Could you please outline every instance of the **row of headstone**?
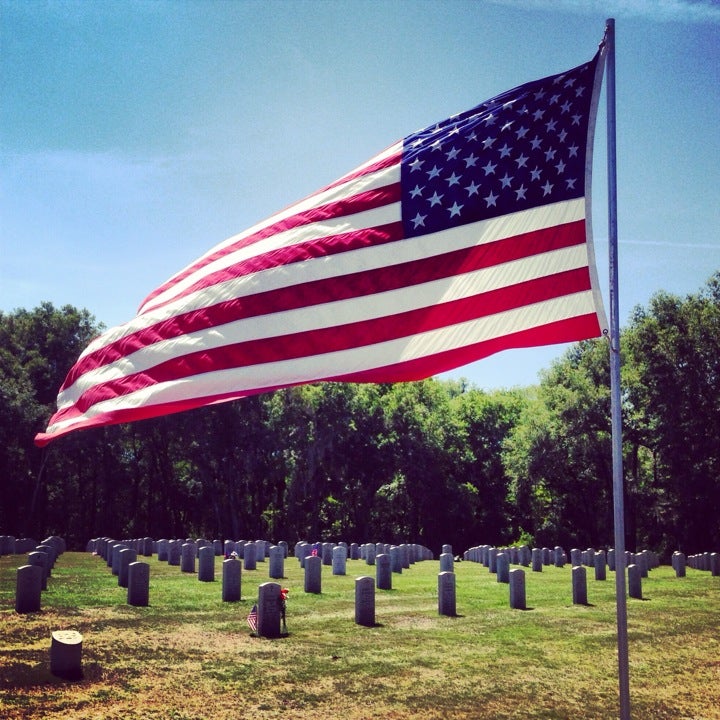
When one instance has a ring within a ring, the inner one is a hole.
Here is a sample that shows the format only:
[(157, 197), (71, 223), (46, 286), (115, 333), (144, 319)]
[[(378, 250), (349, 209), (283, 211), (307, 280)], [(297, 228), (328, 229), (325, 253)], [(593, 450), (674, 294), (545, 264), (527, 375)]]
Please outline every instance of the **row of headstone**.
[[(303, 564), (304, 570), (304, 589), (306, 593), (318, 594), (322, 593), (322, 558), (318, 555), (305, 556)], [(390, 555), (380, 554), (375, 558), (376, 575), (373, 581), (377, 588), (383, 590), (392, 590), (392, 572)], [(344, 566), (341, 572), (336, 572), (338, 566), (345, 561), (344, 548), (336, 545), (334, 554), (336, 561), (333, 565), (333, 575), (346, 575)]]
[[(407, 569), (416, 562), (433, 559), (433, 553), (427, 548), (418, 544), (404, 544), (396, 545), (384, 543), (367, 543), (363, 544), (339, 542), (315, 542), (299, 541), (295, 544), (293, 553), (303, 568), (305, 559), (310, 556), (319, 556), (323, 565), (332, 566), (337, 569), (333, 574), (345, 574), (345, 567), (341, 558), (353, 560), (363, 560), (369, 565), (375, 565), (377, 555), (388, 555), (391, 559), (392, 572), (401, 573), (403, 568)], [(336, 552), (336, 548), (343, 549)]]
[(328, 542), (309, 543), (305, 541), (299, 541), (294, 548), (294, 554), (304, 571), (304, 590), (308, 593), (321, 593), (322, 583), (322, 565), (332, 566), (332, 575), (346, 575), (348, 555), (351, 559), (364, 560), (367, 564), (376, 566), (376, 576), (374, 582), (379, 590), (392, 590), (392, 573), (402, 573), (403, 569), (418, 561), (432, 558), (432, 552), (422, 546), (413, 544), (403, 544), (398, 546), (386, 544), (368, 544), (360, 545), (353, 543), (349, 546), (343, 542), (336, 544)]
[(720, 554), (715, 552), (706, 552), (692, 555), (687, 558), (687, 564), (692, 568), (698, 570), (711, 572), (712, 576), (720, 576)]
[[(463, 560), (479, 563), (495, 572), (497, 554), (503, 552), (508, 556), (509, 563), (513, 565), (521, 565), (528, 568), (532, 562), (549, 565), (557, 561), (555, 556), (549, 548), (536, 548), (532, 550), (526, 545), (501, 548), (485, 544), (472, 547), (463, 553)], [(564, 552), (561, 556), (563, 562), (565, 562)]]
[(11, 535), (0, 535), (0, 556), (4, 555), (25, 554), (32, 552), (39, 543), (35, 540), (31, 538), (17, 538)]
[[(41, 608), (41, 592), (47, 589), (47, 582), (58, 558), (66, 551), (66, 545), (64, 540), (58, 536), (47, 537), (41, 544), (36, 544), (34, 549), (27, 548), (27, 564), (18, 568), (16, 574), (16, 585), (15, 608), (18, 613), (38, 612)], [(17, 550), (17, 543), (15, 543), (15, 550)]]
[[(563, 568), (568, 560), (564, 550), (558, 546), (554, 548), (534, 548), (530, 550), (525, 546), (499, 549), (489, 545), (482, 545), (471, 548), (464, 553), (464, 559), (484, 564), (491, 573), (497, 574), (497, 582), (511, 583), (511, 564), (528, 565), (527, 558), (529, 551), (532, 570), (541, 573), (544, 566), (552, 565)], [(605, 581), (607, 568), (614, 572), (616, 565), (616, 553), (612, 548), (607, 551), (590, 548), (583, 550), (572, 548), (570, 554), (573, 604), (587, 604), (587, 568), (593, 568), (595, 581)], [(628, 575), (628, 596), (642, 599), (642, 578), (647, 577), (650, 570), (659, 566), (659, 555), (652, 551), (644, 550), (637, 553), (625, 552), (625, 565)], [(681, 553), (674, 553), (672, 562), (678, 576), (684, 575), (686, 559)], [(453, 570), (449, 558), (443, 554), (441, 558), (441, 571)], [(712, 562), (708, 553), (708, 569)]]
[(403, 569), (418, 561), (432, 558), (432, 552), (423, 546), (414, 544), (391, 545), (384, 543), (349, 544), (342, 542), (336, 544), (328, 542), (309, 543), (303, 539), (295, 544), (294, 553), (301, 567), (305, 570), (303, 588), (306, 593), (320, 594), (322, 590), (322, 565), (332, 566), (332, 575), (346, 575), (348, 554), (352, 560), (364, 560), (369, 565), (375, 565), (375, 578), (370, 578), (373, 582), (373, 594), (376, 586), (379, 590), (392, 590), (392, 573), (402, 573)]
[[(438, 575), (438, 614), (452, 617), (456, 615), (456, 576), (453, 571), (441, 570)], [(506, 582), (509, 586), (509, 602), (511, 609), (526, 610), (525, 570), (518, 568), (508, 570)], [(507, 557), (503, 552), (503, 557)]]
[(544, 566), (553, 565), (563, 568), (567, 561), (566, 555), (562, 548), (535, 548), (531, 549), (526, 545), (515, 547), (499, 548), (489, 545), (480, 545), (469, 549), (462, 555), (465, 560), (482, 564), (494, 575), (497, 571), (498, 556), (501, 556), (501, 566), (504, 574), (506, 565), (520, 565), (526, 567), (532, 566), (533, 571), (541, 572)]
[[(587, 569), (585, 563), (573, 566), (571, 571), (573, 604), (584, 605), (588, 605), (587, 580)], [(642, 597), (638, 582), (641, 578), (641, 571), (640, 566), (632, 563), (627, 566), (629, 583), (629, 593), (631, 597)], [(595, 562), (594, 567), (595, 579), (602, 581), (606, 579), (604, 557), (604, 551), (597, 551), (594, 558)]]
[(145, 555), (148, 548), (145, 543), (145, 539), (137, 540), (116, 541), (111, 538), (99, 538), (93, 540), (86, 546), (88, 551), (102, 558), (113, 575), (117, 576), (118, 587), (126, 589), (127, 604), (140, 607), (149, 606), (150, 574), (150, 564), (138, 560), (139, 555)]
[[(490, 545), (479, 545), (464, 552), (463, 559), (480, 563), (489, 568), (492, 573), (496, 573), (496, 561), (498, 553), (505, 553), (511, 565), (531, 566), (534, 572), (542, 572), (543, 567), (552, 566), (563, 568), (568, 562), (568, 557), (564, 549), (560, 546), (529, 549), (527, 545), (516, 547), (497, 548)], [(584, 566), (595, 570), (596, 579), (600, 580), (605, 579), (606, 568), (615, 571), (616, 561), (616, 551), (611, 548), (606, 551), (589, 548), (584, 550), (572, 548), (569, 559), (571, 567)], [(659, 566), (659, 555), (649, 549), (637, 553), (625, 552), (625, 565), (638, 564), (645, 578), (648, 571)]]
[[(133, 549), (140, 555), (148, 557), (157, 554), (160, 561), (168, 561), (172, 542), (181, 545), (186, 544), (194, 545), (195, 551), (195, 558), (199, 559), (201, 549), (207, 547), (212, 548), (214, 556), (228, 558), (234, 553), (242, 559), (244, 559), (245, 548), (251, 543), (255, 546), (255, 562), (264, 562), (268, 556), (272, 543), (266, 540), (247, 541), (243, 540), (210, 540), (202, 538), (166, 539), (154, 540), (148, 536), (144, 538), (126, 538), (121, 540), (127, 547)], [(85, 549), (89, 552), (104, 555), (104, 546), (111, 538), (95, 538), (88, 541)], [(284, 556), (288, 557), (288, 545), (286, 541), (281, 541), (276, 544), (283, 548)]]
[[(189, 542), (160, 540), (158, 544), (158, 561), (166, 560), (170, 565), (178, 565), (182, 572), (195, 573), (195, 560), (197, 555), (198, 563), (198, 580), (204, 582), (215, 582), (215, 548), (209, 544), (198, 547), (194, 541)], [(260, 549), (255, 542), (245, 543), (241, 548), (239, 542), (226, 541), (224, 546), (229, 556), (224, 562), (232, 561), (227, 565), (223, 564), (223, 600), (240, 600), (240, 553), (236, 552), (239, 548), (245, 560), (246, 569), (255, 569), (257, 552), (265, 553), (265, 541)], [(281, 545), (269, 547), (268, 553), (270, 560), (270, 578), (284, 578), (284, 559), (287, 548)]]
[[(467, 550), (462, 557), (466, 560), (483, 563), (491, 572), (496, 574), (497, 582), (509, 584), (509, 600), (511, 609), (526, 609), (525, 574), (521, 568), (510, 569), (511, 564), (518, 564), (528, 567), (532, 561), (532, 552), (528, 546), (499, 549), (485, 545)], [(455, 593), (454, 558), (451, 545), (443, 545), (440, 557), (440, 572), (438, 576), (438, 592), (439, 614), (452, 616), (456, 614)], [(536, 561), (565, 561), (564, 554), (550, 556), (549, 552), (544, 554), (536, 553)]]
[[(252, 545), (254, 550), (254, 562), (263, 562), (268, 555), (271, 545), (268, 541), (243, 541), (194, 539), (190, 538), (182, 539), (163, 539), (155, 541), (149, 538), (115, 540), (108, 538), (96, 538), (87, 542), (86, 551), (98, 554), (105, 558), (108, 544), (115, 542), (122, 542), (124, 546), (135, 550), (137, 554), (149, 557), (156, 553), (159, 561), (166, 561), (173, 565), (181, 565), (182, 554), (179, 549), (186, 544), (192, 548), (195, 560), (199, 560), (201, 551), (205, 548), (209, 548), (214, 557), (223, 556), (227, 558), (234, 554), (243, 560), (247, 546)], [(277, 544), (283, 549), (287, 558), (287, 543), (281, 542)], [(186, 556), (192, 551), (187, 549)], [(204, 554), (209, 554), (207, 549)]]
[[(197, 577), (200, 582), (215, 582), (215, 544), (192, 541), (172, 540), (159, 540), (155, 545), (159, 561), (167, 561), (169, 565), (178, 566), (182, 572), (195, 574), (197, 558)], [(256, 569), (256, 557), (261, 553), (264, 561), (266, 550), (266, 541), (245, 543), (230, 541), (225, 541), (222, 549), (227, 551), (229, 556), (224, 559), (222, 571), (222, 600), (228, 602), (239, 601), (241, 596), (241, 554), (244, 559), (246, 569)], [(129, 565), (137, 560), (136, 541), (131, 542), (132, 547), (126, 547), (127, 542), (117, 542), (109, 538), (98, 538), (88, 543), (87, 549), (101, 556), (118, 576), (118, 584), (123, 587), (128, 587), (129, 579)], [(281, 543), (277, 546), (269, 545), (268, 549), (270, 578), (284, 578), (284, 559), (287, 554), (287, 543)]]

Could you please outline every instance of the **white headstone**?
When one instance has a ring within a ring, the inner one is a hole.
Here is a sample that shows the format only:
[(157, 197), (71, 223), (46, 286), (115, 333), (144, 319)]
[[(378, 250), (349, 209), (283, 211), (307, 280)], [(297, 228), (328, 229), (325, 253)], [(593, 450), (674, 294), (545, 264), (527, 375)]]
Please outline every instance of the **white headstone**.
[(573, 604), (583, 605), (587, 605), (587, 591), (586, 568), (581, 565), (572, 568), (572, 590)]
[(595, 581), (602, 581), (606, 580), (606, 559), (605, 552), (601, 550), (595, 553), (594, 559)]
[(281, 587), (278, 583), (270, 582), (261, 584), (258, 588), (258, 624), (257, 633), (259, 637), (274, 638), (280, 637), (281, 601), (280, 591)]
[(525, 578), (525, 571), (519, 568), (515, 568), (509, 572), (510, 598), (510, 607), (513, 609), (526, 609)]
[(627, 566), (628, 580), (628, 593), (631, 598), (642, 599), (642, 577), (641, 568), (635, 564), (631, 564)]
[(149, 603), (149, 586), (150, 568), (149, 564), (142, 562), (132, 562), (128, 567), (128, 583), (127, 604), (135, 606), (147, 606)]
[(252, 542), (244, 543), (244, 570), (256, 570), (257, 554), (257, 549), (256, 544)]
[(532, 549), (531, 558), (532, 567), (532, 571), (537, 572), (542, 572), (543, 566), (543, 554), (541, 549), (536, 547)]
[(456, 610), (455, 574), (450, 572), (440, 572), (438, 575), (438, 611), (440, 615), (451, 616), (456, 616)]
[(15, 606), (16, 612), (22, 614), (39, 611), (41, 608), (41, 590), (43, 570), (39, 565), (24, 565), (17, 569), (16, 576), (16, 593)]
[(187, 543), (187, 542), (181, 545), (181, 553), (180, 566), (181, 572), (190, 573), (195, 573), (195, 562), (197, 551), (195, 543)]
[(510, 571), (510, 564), (508, 552), (499, 552), (496, 557), (497, 582), (504, 583), (509, 583), (510, 579), (509, 575)]
[(269, 577), (273, 579), (280, 579), (284, 577), (284, 566), (285, 550), (280, 546), (274, 545), (270, 547), (269, 554)]
[(128, 569), (129, 565), (137, 560), (137, 552), (133, 549), (123, 547), (119, 552), (118, 571), (118, 585), (124, 588), (128, 588)]
[(222, 566), (222, 600), (226, 602), (235, 602), (241, 600), (241, 563), (238, 559), (230, 558), (223, 561)]
[(204, 582), (214, 582), (215, 569), (214, 565), (215, 559), (215, 555), (214, 546), (210, 545), (206, 545), (199, 549), (198, 580)]
[(332, 575), (344, 576), (346, 574), (347, 558), (347, 548), (341, 545), (338, 545), (333, 548), (332, 555)]
[(322, 561), (320, 557), (316, 556), (309, 556), (305, 558), (304, 592), (308, 593), (321, 594)]
[(383, 590), (392, 590), (392, 574), (390, 558), (388, 554), (382, 553), (376, 556), (376, 588)]
[(368, 576), (365, 576), (356, 578), (355, 585), (355, 623), (361, 625), (368, 627), (373, 627), (375, 623), (375, 582), (373, 578)]
[(46, 553), (38, 551), (33, 551), (28, 554), (27, 559), (29, 565), (33, 565), (39, 567), (41, 570), (41, 590), (47, 590), (47, 580), (48, 574), (47, 569), (48, 557)]

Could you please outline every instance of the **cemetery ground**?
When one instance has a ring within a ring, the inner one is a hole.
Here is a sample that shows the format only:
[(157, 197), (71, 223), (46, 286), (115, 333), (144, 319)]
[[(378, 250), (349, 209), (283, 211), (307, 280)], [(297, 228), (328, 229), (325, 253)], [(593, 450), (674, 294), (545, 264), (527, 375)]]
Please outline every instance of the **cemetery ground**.
[[(527, 611), (510, 609), (508, 588), (479, 563), (456, 562), (457, 617), (438, 615), (437, 561), (422, 561), (392, 576), (393, 590), (376, 590), (376, 626), (369, 628), (354, 623), (354, 579), (376, 572), (362, 560), (348, 560), (346, 576), (332, 576), (330, 567), (323, 567), (321, 594), (305, 594), (298, 560), (287, 557), (282, 585), (290, 589), (287, 612), (288, 634), (275, 640), (254, 637), (245, 621), (263, 583), (268, 581), (268, 564), (261, 561), (253, 571), (242, 570), (241, 602), (221, 602), (221, 558), (216, 558), (215, 582), (199, 582), (198, 577), (150, 557), (150, 606), (128, 606), (127, 594), (101, 558), (87, 553), (66, 552), (60, 557), (42, 594), (42, 610), (27, 614), (15, 613), (15, 575), (26, 556), (0, 556), (0, 715), (3, 719), (212, 720), (268, 718), (327, 720), (468, 718), (601, 719), (618, 717), (618, 695), (614, 572), (598, 582), (588, 573), (588, 605), (572, 605), (571, 567), (545, 566), (540, 574), (526, 569)], [(643, 600), (628, 599), (631, 700), (634, 719), (720, 719), (720, 577), (688, 568), (686, 578), (677, 578), (670, 566), (659, 566), (643, 582)], [(74, 629), (83, 635), (82, 678), (71, 683), (50, 674), (49, 650), (52, 631)]]

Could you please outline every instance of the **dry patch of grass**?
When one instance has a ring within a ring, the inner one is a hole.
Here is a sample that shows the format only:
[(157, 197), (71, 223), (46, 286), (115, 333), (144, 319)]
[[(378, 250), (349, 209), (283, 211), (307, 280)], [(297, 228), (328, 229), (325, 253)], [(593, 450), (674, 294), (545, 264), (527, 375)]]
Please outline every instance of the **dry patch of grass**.
[[(288, 636), (274, 641), (253, 637), (244, 621), (261, 583), (268, 581), (266, 565), (242, 574), (242, 602), (222, 603), (220, 581), (206, 583), (152, 558), (143, 559), (151, 564), (150, 608), (128, 607), (125, 593), (99, 557), (66, 552), (54, 571), (40, 612), (22, 616), (14, 613), (14, 573), (23, 557), (0, 558), (0, 716), (5, 720), (131, 720), (203, 720), (282, 719), (405, 720), (509, 718), (596, 720), (617, 717), (617, 667), (613, 578), (588, 584), (591, 606), (571, 605), (570, 568), (546, 568), (543, 573), (526, 573), (529, 611), (510, 611), (507, 588), (476, 563), (456, 564), (458, 617), (448, 618), (437, 615), (437, 562), (418, 563), (393, 578), (393, 591), (376, 591), (376, 628), (354, 625), (354, 577), (373, 573), (365, 563), (350, 561), (346, 577), (334, 577), (323, 567), (323, 593), (307, 596), (296, 560), (287, 559), (284, 586), (289, 587)], [(644, 582), (645, 601), (629, 603), (631, 684), (634, 718), (720, 719), (720, 579), (693, 570), (681, 581), (667, 568), (659, 568)], [(49, 674), (50, 633), (59, 629), (75, 629), (83, 634), (83, 679), (67, 683)]]

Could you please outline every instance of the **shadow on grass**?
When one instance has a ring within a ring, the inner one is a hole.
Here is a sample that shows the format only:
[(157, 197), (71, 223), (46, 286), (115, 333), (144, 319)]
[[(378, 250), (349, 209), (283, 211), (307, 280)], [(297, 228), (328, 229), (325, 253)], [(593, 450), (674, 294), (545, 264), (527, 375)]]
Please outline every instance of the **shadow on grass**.
[(254, 639), (271, 640), (281, 640), (286, 639), (291, 637), (293, 634), (288, 631), (283, 631), (278, 636), (270, 637), (266, 636), (262, 636), (254, 632), (248, 633), (248, 636)]
[(573, 603), (572, 605), (568, 605), (565, 607), (569, 608), (575, 606), (579, 606), (583, 607), (592, 608), (596, 607), (596, 605), (592, 603), (586, 602), (582, 602), (584, 603), (577, 602), (579, 603)]
[(52, 686), (60, 686), (68, 684), (91, 684), (99, 682), (105, 675), (103, 667), (98, 662), (83, 662), (79, 671), (67, 675), (51, 673), (49, 658), (40, 657), (38, 658), (30, 658), (32, 662), (24, 661), (16, 662), (8, 666), (3, 667), (2, 679), (0, 681), (0, 691), (10, 691), (29, 690)]

